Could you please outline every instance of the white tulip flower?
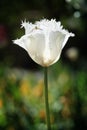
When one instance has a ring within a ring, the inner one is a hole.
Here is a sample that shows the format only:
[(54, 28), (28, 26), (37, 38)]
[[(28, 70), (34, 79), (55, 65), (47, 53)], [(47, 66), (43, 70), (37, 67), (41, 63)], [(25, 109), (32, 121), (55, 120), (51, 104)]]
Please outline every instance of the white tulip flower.
[(69, 33), (67, 30), (63, 29), (63, 27), (60, 22), (56, 22), (55, 19), (48, 20), (44, 19), (39, 21), (38, 21), (34, 24), (27, 22), (26, 21), (22, 22), (22, 27), (26, 28), (25, 29), (25, 35), (24, 35), (19, 39), (12, 41), (16, 44), (20, 46), (26, 50), (31, 58), (37, 63), (42, 66), (47, 67), (53, 64), (59, 60), (62, 50), (66, 43), (69, 37), (72, 36), (73, 38), (74, 34), (73, 33)]

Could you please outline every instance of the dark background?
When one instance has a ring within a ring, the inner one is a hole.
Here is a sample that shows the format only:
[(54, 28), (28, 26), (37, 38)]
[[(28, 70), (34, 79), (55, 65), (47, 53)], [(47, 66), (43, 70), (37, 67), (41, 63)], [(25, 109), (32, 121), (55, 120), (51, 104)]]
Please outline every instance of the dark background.
[(49, 19), (54, 18), (58, 21), (62, 21), (61, 22), (64, 27), (65, 28), (74, 33), (75, 33), (75, 37), (74, 38), (70, 38), (67, 44), (64, 49), (62, 54), (62, 58), (64, 61), (65, 62), (70, 62), (66, 55), (65, 57), (65, 52), (67, 49), (68, 48), (72, 47), (76, 47), (79, 53), (78, 62), (76, 64), (84, 62), (86, 63), (87, 53), (87, 35), (86, 37), (87, 33), (87, 1), (85, 0), (33, 0), (29, 1), (25, 0), (12, 0), (14, 1), (8, 0), (1, 0), (0, 3), (0, 63), (5, 63), (3, 64), (8, 65), (11, 67), (20, 67), (33, 69), (37, 67), (37, 66), (29, 57), (26, 51), (15, 45), (13, 45), (12, 40), (19, 38), (24, 34), (24, 30), (20, 28), (21, 21), (26, 19), (27, 21), (34, 22), (43, 18), (47, 18)]

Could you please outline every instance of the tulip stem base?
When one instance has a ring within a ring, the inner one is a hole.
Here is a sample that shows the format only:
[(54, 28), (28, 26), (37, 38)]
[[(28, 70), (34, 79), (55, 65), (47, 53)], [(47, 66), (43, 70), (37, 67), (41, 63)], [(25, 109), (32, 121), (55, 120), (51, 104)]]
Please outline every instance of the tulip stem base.
[(50, 117), (49, 107), (48, 96), (48, 68), (46, 66), (44, 69), (44, 78), (45, 92), (45, 100), (46, 114), (46, 118), (47, 126), (47, 130), (51, 130)]

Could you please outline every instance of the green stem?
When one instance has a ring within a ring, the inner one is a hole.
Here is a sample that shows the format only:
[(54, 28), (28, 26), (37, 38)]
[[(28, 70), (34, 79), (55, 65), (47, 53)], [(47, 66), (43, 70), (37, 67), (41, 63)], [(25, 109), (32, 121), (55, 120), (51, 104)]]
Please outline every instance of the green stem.
[(48, 68), (46, 66), (44, 69), (44, 77), (45, 91), (45, 100), (46, 112), (46, 116), (47, 126), (47, 130), (51, 130), (50, 117), (49, 107), (48, 98)]

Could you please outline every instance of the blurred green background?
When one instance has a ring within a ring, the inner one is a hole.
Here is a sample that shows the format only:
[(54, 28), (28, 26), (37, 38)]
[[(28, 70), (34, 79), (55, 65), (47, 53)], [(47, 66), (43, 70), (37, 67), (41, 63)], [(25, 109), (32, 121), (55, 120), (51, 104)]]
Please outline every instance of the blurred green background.
[(24, 30), (20, 28), (21, 21), (26, 19), (27, 21), (34, 22), (43, 18), (47, 18), (49, 19), (54, 18), (58, 21), (61, 21), (62, 25), (67, 29), (75, 34), (75, 38), (70, 38), (63, 50), (60, 60), (54, 65), (49, 68), (49, 99), (51, 115), (51, 124), (54, 130), (83, 130), (87, 129), (87, 67), (86, 69), (87, 63), (87, 33), (87, 0), (27, 0), (1, 0), (0, 3), (0, 130), (46, 130), (44, 102), (44, 95), (43, 72), (43, 68), (33, 62), (25, 50), (16, 45), (12, 44), (12, 40), (19, 38), (24, 34)]

